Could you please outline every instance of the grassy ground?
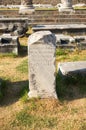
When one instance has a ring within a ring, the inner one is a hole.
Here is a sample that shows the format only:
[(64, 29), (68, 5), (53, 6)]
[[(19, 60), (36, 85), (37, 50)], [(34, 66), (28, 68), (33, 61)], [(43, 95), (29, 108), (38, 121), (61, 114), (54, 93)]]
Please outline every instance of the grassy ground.
[[(13, 55), (0, 55), (0, 78), (1, 78), (6, 82), (5, 89), (4, 97), (0, 102), (0, 130), (85, 130), (86, 128), (86, 80), (82, 81), (85, 83), (78, 83), (74, 81), (71, 83), (70, 79), (65, 82), (57, 75), (57, 81), (56, 79), (57, 84), (57, 88), (59, 100), (49, 99), (31, 99), (27, 100), (28, 86), (28, 59), (27, 55), (22, 54), (17, 57)], [(76, 50), (75, 52), (69, 52), (67, 49), (66, 51), (58, 49), (56, 53), (56, 62), (58, 66), (58, 62), (71, 61), (82, 60), (86, 60), (86, 51), (80, 51)], [(24, 43), (27, 43), (27, 38), (21, 38), (20, 41), (23, 47), (28, 46)]]
[(80, 9), (78, 10), (86, 10), (86, 6), (82, 7), (77, 7), (73, 8), (76, 10)]
[[(35, 10), (58, 10), (58, 8), (56, 7), (52, 7), (48, 8), (44, 7), (36, 7)], [(13, 9), (9, 8), (0, 8), (0, 10), (19, 10), (19, 8), (11, 8)], [(86, 6), (82, 6), (84, 7), (74, 7), (75, 10), (79, 10), (77, 9), (82, 10), (86, 10)]]
[(20, 10), (17, 8), (0, 8), (0, 10)]

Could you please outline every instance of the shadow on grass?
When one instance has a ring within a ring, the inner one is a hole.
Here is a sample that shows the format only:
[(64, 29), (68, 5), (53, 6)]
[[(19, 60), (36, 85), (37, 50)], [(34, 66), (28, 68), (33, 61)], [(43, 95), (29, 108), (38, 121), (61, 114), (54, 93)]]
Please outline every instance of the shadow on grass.
[(28, 54), (28, 47), (26, 46), (21, 45), (19, 48), (19, 56), (22, 57), (29, 55)]
[[(6, 83), (4, 87), (4, 85), (2, 86), (3, 90), (3, 96), (0, 101), (0, 106), (8, 106), (16, 102), (21, 99), (23, 99), (26, 94), (28, 94), (29, 89), (28, 85), (29, 87), (29, 85), (28, 81), (23, 81), (15, 82), (5, 81)], [(24, 100), (26, 100), (25, 98)]]
[(80, 75), (69, 77), (71, 76), (67, 77), (65, 75), (65, 77), (59, 74), (57, 74), (56, 79), (56, 91), (59, 99), (63, 101), (66, 100), (70, 101), (71, 100), (83, 98), (86, 98), (86, 76), (82, 76)]
[(7, 81), (5, 80), (0, 79), (0, 102), (3, 98), (5, 93), (6, 85)]
[[(61, 75), (57, 74), (56, 79), (56, 90), (58, 97), (60, 101), (65, 101), (65, 100), (69, 101), (82, 98), (86, 98), (86, 77), (81, 77), (80, 74), (77, 78), (73, 77), (62, 77)], [(22, 101), (26, 102), (27, 100), (29, 89), (29, 85), (28, 81), (22, 81), (16, 82), (4, 81), (2, 87), (3, 96), (2, 97), (0, 101), (0, 106), (8, 106), (18, 101), (18, 100), (22, 100)]]

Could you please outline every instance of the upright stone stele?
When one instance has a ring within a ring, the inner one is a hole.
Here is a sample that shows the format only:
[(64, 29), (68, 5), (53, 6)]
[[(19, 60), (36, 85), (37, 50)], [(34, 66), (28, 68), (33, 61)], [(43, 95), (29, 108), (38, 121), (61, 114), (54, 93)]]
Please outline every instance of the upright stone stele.
[(34, 12), (34, 8), (33, 5), (32, 0), (21, 0), (21, 6), (20, 4), (19, 14), (30, 14)]
[(28, 47), (29, 59), (29, 88), (30, 90), (28, 94), (30, 98), (32, 97), (49, 98), (57, 98), (55, 87), (55, 51), (56, 47), (55, 45), (56, 41), (54, 33), (53, 35), (50, 31), (39, 31), (33, 34), (29, 37)]
[(62, 3), (60, 7), (59, 8), (60, 13), (61, 12), (67, 11), (71, 12), (69, 11), (73, 11), (72, 2), (72, 0), (61, 0), (61, 4)]

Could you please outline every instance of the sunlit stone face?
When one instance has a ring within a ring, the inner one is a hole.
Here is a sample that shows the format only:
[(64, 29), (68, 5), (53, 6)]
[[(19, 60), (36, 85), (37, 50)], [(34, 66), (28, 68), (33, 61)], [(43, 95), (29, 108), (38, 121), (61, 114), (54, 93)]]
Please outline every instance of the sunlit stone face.
[(32, 0), (21, 0), (21, 5), (31, 5), (32, 4)]
[(72, 7), (72, 0), (61, 0), (61, 3), (66, 7)]

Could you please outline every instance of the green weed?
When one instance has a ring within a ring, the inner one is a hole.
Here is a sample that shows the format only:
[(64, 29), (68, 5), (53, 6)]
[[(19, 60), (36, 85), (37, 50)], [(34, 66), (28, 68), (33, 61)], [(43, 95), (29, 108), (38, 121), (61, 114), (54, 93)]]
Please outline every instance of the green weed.
[(81, 7), (78, 6), (73, 8), (76, 10), (86, 10), (86, 6)]
[(8, 8), (4, 7), (6, 8), (0, 8), (1, 11), (5, 10), (9, 11), (7, 10), (13, 10), (11, 11), (15, 10), (13, 11), (17, 10), (18, 11), (20, 9), (16, 8), (14, 8), (10, 9), (12, 8)]
[(29, 89), (28, 84), (30, 83), (26, 82), (22, 88), (22, 90), (20, 92), (21, 101), (24, 103), (28, 102), (28, 95)]
[(16, 67), (17, 71), (19, 71), (19, 72), (27, 74), (28, 72), (28, 60), (26, 59), (21, 63), (20, 64), (20, 65)]
[(34, 129), (38, 128), (42, 129), (43, 128), (52, 128), (56, 126), (58, 121), (57, 122), (57, 118), (55, 117), (50, 117), (38, 115), (39, 116), (32, 114), (31, 113), (29, 109), (29, 107), (25, 108), (27, 109), (24, 109), (21, 111), (16, 115), (16, 119), (13, 121), (11, 125), (13, 126), (13, 127), (22, 125), (23, 126), (27, 126), (29, 128), (36, 128)]
[(38, 7), (39, 8), (35, 8), (35, 10), (47, 10), (45, 11), (49, 10), (48, 11), (54, 10), (58, 10), (59, 9), (55, 7), (51, 8), (50, 8)]
[(0, 53), (0, 58), (9, 57), (15, 58), (18, 57), (16, 54), (12, 53)]
[(70, 60), (74, 61), (78, 61), (79, 60), (79, 56), (77, 55), (71, 58), (73, 59)]
[(68, 50), (60, 49), (56, 49), (56, 56), (68, 55), (66, 54), (68, 54)]

